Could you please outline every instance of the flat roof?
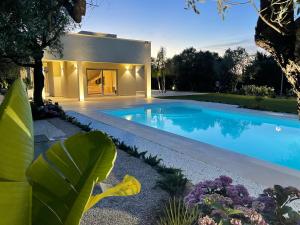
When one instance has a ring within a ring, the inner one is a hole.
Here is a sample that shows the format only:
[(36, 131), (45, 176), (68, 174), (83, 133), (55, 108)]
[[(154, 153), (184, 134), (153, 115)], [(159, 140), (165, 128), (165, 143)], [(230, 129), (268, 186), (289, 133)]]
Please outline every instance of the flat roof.
[(101, 38), (108, 39), (112, 39), (123, 40), (139, 42), (147, 43), (151, 43), (151, 41), (135, 39), (124, 38), (120, 38), (116, 35), (118, 34), (112, 34), (99, 32), (85, 31), (80, 31), (76, 33), (74, 32), (70, 32), (66, 34), (69, 35), (88, 37)]

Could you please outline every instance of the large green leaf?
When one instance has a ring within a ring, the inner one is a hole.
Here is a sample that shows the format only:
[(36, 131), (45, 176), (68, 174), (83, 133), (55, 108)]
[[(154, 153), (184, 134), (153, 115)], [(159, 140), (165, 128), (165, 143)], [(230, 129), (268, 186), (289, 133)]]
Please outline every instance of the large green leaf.
[(0, 190), (0, 225), (26, 225), (30, 224), (31, 206), (31, 188), (26, 179), (26, 171), (33, 158), (33, 127), (30, 107), (23, 82), (20, 80), (15, 81), (6, 96), (0, 108)]
[(26, 170), (33, 159), (33, 127), (31, 111), (24, 85), (21, 80), (17, 80), (10, 89), (5, 98), (0, 108), (0, 135), (1, 139), (0, 146), (0, 180), (15, 181), (26, 181)]
[(116, 150), (114, 144), (107, 136), (100, 132), (96, 131), (88, 133), (81, 133), (73, 136), (63, 142), (59, 142), (55, 144), (43, 155), (39, 156), (37, 160), (31, 165), (28, 171), (28, 176), (33, 187), (33, 225), (75, 225), (79, 224), (81, 218), (95, 184), (105, 179), (109, 174), (113, 167), (116, 156)]

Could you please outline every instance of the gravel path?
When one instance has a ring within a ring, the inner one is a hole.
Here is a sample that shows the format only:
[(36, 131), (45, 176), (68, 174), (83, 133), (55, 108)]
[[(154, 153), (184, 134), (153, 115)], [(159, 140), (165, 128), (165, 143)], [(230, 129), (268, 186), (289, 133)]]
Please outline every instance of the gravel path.
[(159, 177), (156, 171), (140, 160), (130, 156), (122, 151), (118, 151), (118, 157), (114, 168), (111, 174), (105, 183), (115, 184), (121, 181), (123, 177), (127, 174), (133, 175), (139, 180), (142, 185), (142, 189), (141, 193), (135, 196), (125, 197), (113, 197), (105, 199), (98, 203), (94, 208), (87, 212), (82, 221), (81, 225), (130, 225), (147, 225), (154, 224), (155, 215), (161, 208), (162, 201), (168, 199), (168, 194), (160, 189), (155, 187), (156, 181)]
[[(130, 156), (126, 153), (118, 149), (118, 154), (114, 168), (108, 179), (103, 183), (114, 185), (121, 181), (126, 174), (132, 175), (138, 179), (142, 185), (141, 193), (135, 196), (125, 197), (111, 197), (104, 199), (86, 213), (82, 220), (81, 225), (148, 225), (155, 224), (155, 217), (161, 209), (162, 203), (163, 201), (168, 199), (168, 194), (162, 190), (156, 187), (156, 182), (161, 176), (150, 166), (146, 164), (141, 160)], [(49, 119), (48, 122), (66, 134), (65, 138), (80, 131), (80, 129), (67, 122), (57, 119)], [(46, 150), (54, 141), (40, 141), (35, 143), (36, 151), (36, 156)], [(95, 187), (95, 192), (100, 191), (99, 187)], [(39, 126), (40, 123), (35, 123), (35, 126)]]

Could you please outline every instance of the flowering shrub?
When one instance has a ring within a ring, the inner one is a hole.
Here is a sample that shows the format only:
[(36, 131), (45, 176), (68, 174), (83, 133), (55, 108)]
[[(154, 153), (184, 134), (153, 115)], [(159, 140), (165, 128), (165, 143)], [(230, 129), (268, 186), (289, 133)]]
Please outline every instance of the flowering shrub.
[(198, 183), (195, 187), (185, 198), (185, 202), (187, 206), (195, 207), (196, 205), (200, 210), (200, 217), (198, 221), (198, 225), (220, 225), (218, 224), (228, 225), (300, 225), (300, 217), (299, 213), (293, 210), (288, 204), (299, 199), (300, 199), (300, 192), (298, 189), (291, 187), (284, 188), (278, 185), (273, 188), (266, 189), (258, 198), (251, 197), (246, 188), (242, 185), (234, 185), (231, 178), (226, 176), (221, 176), (213, 180), (208, 180)]
[(274, 88), (265, 86), (246, 85), (245, 85), (243, 87), (242, 85), (241, 91), (240, 89), (241, 94), (245, 95), (256, 96), (266, 96), (273, 97), (275, 96), (275, 92)]
[(232, 202), (232, 204), (237, 205), (248, 207), (251, 206), (252, 202), (253, 202), (253, 198), (249, 196), (249, 194), (246, 188), (242, 185), (233, 185), (232, 182), (233, 182), (231, 178), (226, 176), (221, 176), (212, 181), (208, 180), (198, 183), (195, 187), (185, 198), (186, 203), (189, 205), (194, 205), (203, 202), (203, 201), (208, 195), (213, 194), (219, 194), (220, 196), (227, 197), (227, 200)]

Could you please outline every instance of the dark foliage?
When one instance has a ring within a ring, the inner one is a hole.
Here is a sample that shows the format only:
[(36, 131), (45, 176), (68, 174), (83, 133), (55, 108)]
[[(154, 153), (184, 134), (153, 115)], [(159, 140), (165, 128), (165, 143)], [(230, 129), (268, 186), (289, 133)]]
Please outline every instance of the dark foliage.
[(285, 188), (279, 185), (275, 185), (273, 188), (269, 188), (264, 190), (263, 194), (260, 195), (257, 200), (263, 203), (265, 207), (262, 211), (262, 214), (270, 224), (275, 225), (294, 225), (300, 223), (300, 214), (294, 210), (289, 204), (295, 201), (300, 199), (300, 191), (293, 187), (287, 187)]
[(144, 157), (144, 161), (151, 166), (152, 166), (154, 167), (159, 165), (159, 163), (163, 160), (157, 157), (159, 156), (152, 156), (151, 154), (148, 156)]
[(257, 86), (262, 86), (267, 85), (265, 86), (273, 87), (275, 90), (276, 94), (280, 94), (281, 84), (281, 80), (283, 77), (283, 94), (286, 94), (286, 91), (290, 89), (291, 87), (288, 82), (285, 76), (282, 77), (282, 73), (281, 69), (276, 62), (273, 57), (259, 52), (257, 52), (253, 61), (246, 68), (244, 76), (244, 84), (253, 84)]
[(30, 102), (31, 106), (32, 114), (34, 120), (39, 120), (44, 119), (57, 117), (61, 117), (65, 115), (64, 111), (63, 111), (62, 107), (59, 106), (57, 102), (53, 104), (51, 100), (49, 100), (44, 102), (44, 106), (38, 106), (32, 102)]
[[(267, 86), (275, 89), (276, 95), (280, 94), (282, 74), (281, 69), (273, 57), (260, 52), (257, 52), (254, 57), (250, 56), (249, 55), (244, 48), (239, 47), (236, 49), (227, 49), (222, 57), (215, 53), (207, 51), (206, 52), (198, 51), (193, 48), (186, 49), (179, 54), (170, 59), (167, 60), (166, 77), (166, 89), (170, 90), (174, 87), (180, 91), (213, 92), (236, 93), (245, 85)], [(152, 82), (153, 89), (158, 89), (157, 82), (157, 69), (152, 66), (153, 77)], [(283, 77), (283, 94), (288, 94), (291, 87), (285, 77)]]
[(179, 172), (169, 173), (160, 173), (162, 174), (162, 178), (157, 182), (157, 186), (164, 190), (168, 191), (171, 196), (182, 196), (183, 192), (184, 193), (188, 180), (183, 174), (181, 171), (177, 171)]
[(118, 142), (120, 143), (116, 146), (120, 149), (126, 152), (130, 155), (137, 158), (141, 159), (145, 158), (145, 154), (147, 153), (146, 151), (142, 152), (139, 152), (137, 147), (135, 146), (129, 146), (127, 145), (123, 142)]
[(189, 48), (184, 50), (181, 54), (174, 56), (173, 61), (174, 74), (176, 75), (176, 86), (178, 90), (183, 91), (215, 91), (215, 83), (218, 76), (216, 67), (217, 61), (220, 59), (216, 53), (197, 51), (193, 48)]

